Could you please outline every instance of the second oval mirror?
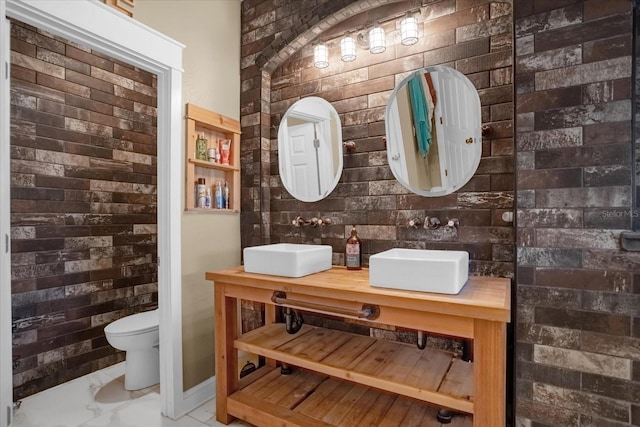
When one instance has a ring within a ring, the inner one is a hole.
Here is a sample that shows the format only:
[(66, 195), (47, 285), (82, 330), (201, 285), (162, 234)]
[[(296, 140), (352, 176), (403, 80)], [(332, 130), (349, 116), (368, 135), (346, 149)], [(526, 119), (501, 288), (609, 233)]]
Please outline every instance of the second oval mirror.
[(385, 115), (388, 162), (395, 177), (404, 187), (417, 194), (431, 197), (447, 195), (459, 189), (471, 179), (479, 164), (482, 151), (481, 106), (477, 91), (467, 77), (452, 68), (441, 66), (432, 66), (415, 71), (405, 78), (393, 91), (388, 102)]
[(297, 199), (306, 202), (314, 202), (322, 199), (331, 193), (337, 184), (343, 169), (341, 122), (338, 113), (328, 101), (318, 97), (309, 97), (298, 100), (290, 107), (282, 118), (278, 132), (279, 171), (283, 184), (289, 193)]

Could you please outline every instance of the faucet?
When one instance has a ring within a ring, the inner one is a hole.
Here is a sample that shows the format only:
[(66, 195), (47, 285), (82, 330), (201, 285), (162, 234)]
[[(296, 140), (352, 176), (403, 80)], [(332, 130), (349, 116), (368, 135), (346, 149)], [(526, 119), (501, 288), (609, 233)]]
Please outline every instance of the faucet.
[(331, 220), (329, 218), (325, 218), (325, 219), (313, 217), (310, 221), (310, 225), (313, 227), (320, 226), (328, 225), (331, 224)]
[[(425, 229), (430, 229), (434, 230), (439, 228), (443, 226), (441, 222), (437, 217), (431, 217), (427, 216), (425, 219), (424, 226)], [(456, 218), (450, 218), (452, 219), (447, 218), (446, 222), (443, 227), (447, 230), (457, 229), (459, 225), (459, 220)]]
[(431, 217), (427, 216), (425, 219), (424, 226), (425, 229), (430, 229), (434, 230), (440, 227), (441, 223), (439, 219), (435, 217)]
[(306, 223), (306, 221), (301, 216), (297, 216), (293, 221), (292, 219), (292, 225), (296, 227), (300, 227), (305, 225)]
[(459, 222), (460, 221), (456, 218), (452, 218), (452, 219), (447, 218), (447, 222), (445, 226), (446, 229), (454, 229), (458, 228)]
[(410, 218), (407, 223), (409, 228), (410, 227), (412, 228), (416, 228), (421, 225), (421, 221), (420, 219), (416, 217), (417, 218)]
[(309, 220), (305, 220), (302, 216), (298, 216), (292, 221), (292, 225), (296, 227), (302, 227), (306, 225), (309, 225), (313, 227), (322, 226), (331, 224), (331, 218), (321, 218), (313, 217)]

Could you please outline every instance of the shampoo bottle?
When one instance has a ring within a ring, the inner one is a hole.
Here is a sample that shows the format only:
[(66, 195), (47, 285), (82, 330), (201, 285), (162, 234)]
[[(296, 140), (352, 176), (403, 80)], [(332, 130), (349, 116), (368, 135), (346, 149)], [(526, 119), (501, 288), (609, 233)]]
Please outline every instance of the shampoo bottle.
[(355, 225), (353, 226), (350, 237), (346, 240), (346, 261), (345, 263), (348, 270), (360, 270), (362, 267), (362, 240), (358, 237)]

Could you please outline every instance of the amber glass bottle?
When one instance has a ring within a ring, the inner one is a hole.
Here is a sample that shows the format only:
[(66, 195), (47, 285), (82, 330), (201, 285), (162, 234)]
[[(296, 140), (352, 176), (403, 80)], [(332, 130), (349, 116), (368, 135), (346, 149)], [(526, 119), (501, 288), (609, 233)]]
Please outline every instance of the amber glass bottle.
[(360, 270), (362, 267), (362, 240), (358, 237), (355, 225), (353, 225), (350, 236), (346, 242), (346, 261), (345, 263), (348, 270)]

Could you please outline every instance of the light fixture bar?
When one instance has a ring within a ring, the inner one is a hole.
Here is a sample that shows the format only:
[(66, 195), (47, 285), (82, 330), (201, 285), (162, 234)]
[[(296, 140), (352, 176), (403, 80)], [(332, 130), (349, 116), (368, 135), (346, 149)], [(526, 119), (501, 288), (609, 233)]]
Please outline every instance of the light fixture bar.
[[(384, 29), (380, 25), (381, 22), (386, 22), (394, 20), (404, 16), (400, 23), (400, 41), (402, 45), (410, 46), (417, 43), (419, 39), (418, 28), (418, 21), (415, 14), (420, 12), (420, 8), (407, 11), (402, 15), (391, 16), (375, 22), (372, 28), (366, 32), (362, 27), (347, 31), (340, 40), (341, 61), (346, 62), (351, 62), (356, 60), (356, 44), (364, 49), (368, 48), (371, 54), (379, 54), (386, 51), (386, 37)], [(313, 60), (314, 66), (320, 69), (329, 67), (329, 54), (325, 39), (325, 43), (320, 43), (314, 46), (313, 53), (314, 58)]]

